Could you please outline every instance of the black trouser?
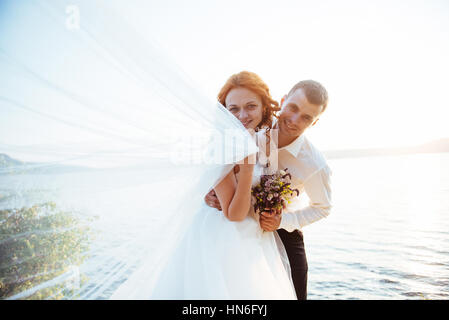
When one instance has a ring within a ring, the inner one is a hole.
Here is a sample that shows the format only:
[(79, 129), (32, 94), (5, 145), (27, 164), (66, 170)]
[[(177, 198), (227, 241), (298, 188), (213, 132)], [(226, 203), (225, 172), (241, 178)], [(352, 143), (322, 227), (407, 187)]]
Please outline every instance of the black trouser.
[(291, 269), (293, 282), (298, 300), (307, 300), (307, 277), (308, 267), (306, 255), (304, 247), (303, 236), (302, 232), (297, 230), (292, 232), (288, 232), (283, 229), (276, 230), (283, 243), (287, 253)]

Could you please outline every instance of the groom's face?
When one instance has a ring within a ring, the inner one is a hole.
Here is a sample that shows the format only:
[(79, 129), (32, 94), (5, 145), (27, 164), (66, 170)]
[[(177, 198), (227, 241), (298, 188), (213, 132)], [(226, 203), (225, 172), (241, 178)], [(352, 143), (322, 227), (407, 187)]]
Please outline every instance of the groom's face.
[(286, 136), (293, 137), (299, 137), (308, 128), (314, 125), (317, 121), (322, 111), (323, 106), (315, 105), (310, 103), (302, 89), (298, 89), (288, 97), (284, 97), (281, 103), (283, 107), (279, 116), (278, 125), (280, 132)]

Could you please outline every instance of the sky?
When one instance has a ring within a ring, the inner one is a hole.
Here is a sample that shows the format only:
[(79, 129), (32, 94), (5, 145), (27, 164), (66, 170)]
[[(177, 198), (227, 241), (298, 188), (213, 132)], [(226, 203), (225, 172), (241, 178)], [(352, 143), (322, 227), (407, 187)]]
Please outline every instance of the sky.
[(255, 71), (270, 86), (273, 97), (278, 100), (298, 81), (311, 78), (322, 83), (328, 90), (330, 99), (328, 108), (319, 121), (308, 133), (309, 138), (322, 149), (366, 148), (414, 145), (449, 136), (449, 127), (446, 122), (449, 106), (447, 95), (449, 81), (449, 2), (443, 1), (243, 1), (167, 1), (156, 3), (140, 1), (137, 9), (123, 12), (123, 16), (132, 16), (135, 23), (145, 34), (151, 35), (203, 89), (209, 96), (214, 97), (229, 76), (243, 70)]
[[(296, 82), (306, 79), (318, 80), (327, 88), (330, 98), (328, 108), (315, 126), (307, 131), (307, 136), (319, 149), (326, 150), (404, 146), (416, 145), (436, 139), (449, 137), (447, 89), (449, 82), (449, 4), (446, 0), (416, 1), (238, 1), (234, 0), (220, 1), (181, 1), (107, 0), (99, 3), (107, 2), (125, 19), (145, 36), (154, 41), (187, 73), (207, 96), (214, 99), (229, 75), (245, 70), (258, 73), (268, 85), (274, 98), (280, 100)], [(0, 106), (0, 142), (8, 143), (7, 126), (23, 118), (22, 126), (26, 126), (25, 111), (13, 111)], [(12, 13), (0, 5), (0, 14), (7, 15)], [(82, 26), (84, 12), (80, 9), (79, 21)], [(5, 28), (0, 36), (5, 36)]]

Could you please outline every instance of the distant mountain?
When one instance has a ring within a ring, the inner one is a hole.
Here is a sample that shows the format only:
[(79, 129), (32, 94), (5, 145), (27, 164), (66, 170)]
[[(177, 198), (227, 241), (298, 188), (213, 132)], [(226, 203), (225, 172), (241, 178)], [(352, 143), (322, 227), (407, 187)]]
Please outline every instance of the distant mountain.
[(23, 165), (24, 163), (18, 160), (14, 159), (9, 156), (5, 154), (0, 154), (0, 168), (16, 166)]
[(444, 138), (442, 139), (436, 140), (423, 144), (415, 146), (409, 147), (380, 148), (362, 149), (331, 150), (323, 151), (327, 159), (362, 157), (393, 155), (413, 154), (420, 153), (438, 153), (449, 152), (449, 138)]
[(0, 169), (7, 169), (6, 172), (15, 172), (24, 170), (28, 173), (32, 173), (37, 172), (46, 174), (51, 173), (64, 173), (89, 170), (89, 168), (78, 166), (70, 166), (58, 164), (54, 164), (48, 166), (41, 163), (27, 162), (20, 161), (12, 158), (6, 154), (0, 154)]

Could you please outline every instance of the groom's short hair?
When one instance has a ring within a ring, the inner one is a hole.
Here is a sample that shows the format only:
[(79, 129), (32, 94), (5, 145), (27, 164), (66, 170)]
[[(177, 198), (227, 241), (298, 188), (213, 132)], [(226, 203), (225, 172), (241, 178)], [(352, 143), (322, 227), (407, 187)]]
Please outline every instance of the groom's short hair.
[(312, 104), (320, 106), (323, 106), (322, 113), (326, 109), (328, 102), (328, 95), (327, 91), (323, 85), (316, 81), (312, 80), (303, 80), (294, 85), (292, 89), (288, 92), (287, 98), (293, 94), (296, 90), (301, 89), (303, 90), (308, 101)]

